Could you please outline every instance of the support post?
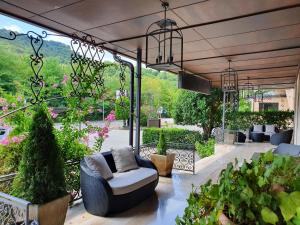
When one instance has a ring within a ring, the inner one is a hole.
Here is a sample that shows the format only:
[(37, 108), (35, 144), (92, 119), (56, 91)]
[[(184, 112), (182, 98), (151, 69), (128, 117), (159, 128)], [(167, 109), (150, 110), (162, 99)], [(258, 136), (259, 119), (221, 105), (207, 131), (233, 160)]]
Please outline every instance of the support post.
[(141, 100), (141, 73), (142, 55), (142, 49), (138, 48), (137, 51), (137, 74), (136, 72), (137, 81), (136, 100), (136, 129), (135, 144), (136, 154), (138, 154), (139, 156), (140, 150), (140, 118)]
[(222, 129), (223, 141), (224, 143), (224, 141), (225, 135), (224, 137), (225, 129), (225, 121), (226, 105), (226, 93), (227, 92), (223, 91), (223, 105), (222, 120)]

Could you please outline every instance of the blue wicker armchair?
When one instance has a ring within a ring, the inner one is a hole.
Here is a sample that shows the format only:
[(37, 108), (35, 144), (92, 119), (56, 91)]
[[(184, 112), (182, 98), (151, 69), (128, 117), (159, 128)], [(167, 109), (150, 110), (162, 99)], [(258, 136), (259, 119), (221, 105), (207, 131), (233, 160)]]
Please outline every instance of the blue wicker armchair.
[[(159, 176), (157, 174), (156, 179), (136, 189), (126, 193), (122, 194), (114, 194), (114, 191), (109, 182), (99, 175), (95, 173), (86, 165), (85, 160), (82, 160), (80, 164), (80, 175), (81, 189), (83, 200), (84, 205), (87, 211), (93, 215), (102, 216), (123, 211), (128, 209), (138, 204), (153, 194), (156, 186), (157, 186)], [(137, 165), (141, 168), (147, 168), (154, 169), (156, 173), (158, 172), (155, 167), (151, 161), (143, 159), (138, 156), (136, 156)], [(112, 172), (114, 173), (117, 171), (113, 157), (110, 151), (102, 153)]]
[(270, 143), (274, 145), (278, 145), (282, 143), (290, 144), (291, 142), (292, 137), (293, 133), (293, 132), (292, 128), (291, 130), (288, 130), (281, 133), (277, 133), (271, 136), (270, 141)]

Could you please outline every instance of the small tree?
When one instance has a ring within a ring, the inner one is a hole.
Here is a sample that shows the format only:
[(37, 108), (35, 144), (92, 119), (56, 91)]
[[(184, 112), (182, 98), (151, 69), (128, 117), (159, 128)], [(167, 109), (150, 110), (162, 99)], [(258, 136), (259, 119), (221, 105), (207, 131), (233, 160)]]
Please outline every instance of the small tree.
[(67, 193), (66, 191), (63, 166), (63, 162), (61, 158), (59, 145), (58, 145), (53, 132), (53, 124), (45, 107), (39, 107), (33, 118), (33, 121), (30, 127), (29, 135), (25, 142), (22, 158), (19, 168), (18, 174), (13, 184), (13, 194), (35, 204), (42, 204), (53, 200), (63, 196)]
[(163, 131), (161, 131), (160, 134), (159, 141), (157, 147), (157, 153), (160, 155), (166, 155), (167, 153), (167, 147), (166, 142), (165, 135)]
[(211, 90), (210, 95), (206, 95), (199, 93), (188, 91), (182, 90), (178, 96), (175, 105), (173, 115), (176, 123), (187, 125), (197, 125), (203, 129), (204, 137), (207, 140), (210, 136), (211, 132), (213, 128), (221, 125), (222, 111), (222, 90), (215, 88)]
[(116, 119), (121, 120), (123, 120), (124, 126), (126, 125), (126, 121), (129, 119), (130, 113), (130, 103), (128, 97), (125, 97), (123, 96), (119, 98), (115, 101), (115, 111)]

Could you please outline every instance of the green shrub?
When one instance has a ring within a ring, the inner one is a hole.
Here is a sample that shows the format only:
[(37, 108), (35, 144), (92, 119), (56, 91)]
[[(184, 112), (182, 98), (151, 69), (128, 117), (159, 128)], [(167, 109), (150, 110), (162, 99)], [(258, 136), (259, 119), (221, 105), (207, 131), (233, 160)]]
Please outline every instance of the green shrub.
[(259, 225), (272, 224), (283, 224), (298, 225), (300, 217), (300, 165), (300, 158), (274, 155), (271, 151), (261, 155), (259, 159), (254, 160), (250, 163), (244, 162), (240, 169), (237, 164), (229, 163), (219, 176), (218, 183), (213, 183), (209, 181), (198, 189), (194, 188), (188, 199), (188, 205), (182, 218), (177, 217), (176, 222), (179, 225), (194, 224), (206, 224), (211, 225), (218, 224), (219, 215), (223, 213), (235, 224)]
[(34, 116), (33, 121), (30, 127), (28, 137), (25, 141), (23, 153), (17, 177), (15, 179), (13, 185), (13, 190), (12, 194), (31, 202), (35, 204), (42, 204), (53, 200), (63, 196), (67, 193), (66, 191), (64, 175), (63, 162), (61, 156), (60, 148), (53, 133), (53, 124), (50, 119), (46, 108), (40, 106)]
[(216, 139), (211, 138), (209, 139), (208, 140), (208, 141), (202, 143), (197, 141), (196, 140), (195, 147), (198, 154), (201, 158), (207, 157), (214, 154), (215, 140)]
[(162, 130), (165, 136), (166, 142), (178, 143), (187, 144), (192, 144), (194, 145), (196, 141), (202, 142), (201, 141), (203, 140), (201, 133), (197, 131), (192, 131), (184, 129), (178, 128), (144, 128), (143, 131), (143, 144), (156, 143), (159, 141), (159, 135)]
[(167, 152), (167, 148), (166, 144), (165, 135), (163, 131), (160, 132), (159, 141), (157, 147), (157, 153), (160, 155), (166, 155)]
[(272, 124), (276, 125), (279, 129), (285, 129), (290, 126), (293, 123), (294, 113), (293, 111), (265, 111), (263, 112), (237, 112), (236, 111), (235, 116), (232, 114), (228, 114), (227, 123), (229, 127), (236, 127), (240, 129), (246, 129), (250, 128), (253, 124)]
[(129, 119), (130, 113), (130, 102), (128, 97), (125, 97), (123, 96), (119, 98), (115, 101), (115, 114), (117, 119), (120, 120), (125, 120)]

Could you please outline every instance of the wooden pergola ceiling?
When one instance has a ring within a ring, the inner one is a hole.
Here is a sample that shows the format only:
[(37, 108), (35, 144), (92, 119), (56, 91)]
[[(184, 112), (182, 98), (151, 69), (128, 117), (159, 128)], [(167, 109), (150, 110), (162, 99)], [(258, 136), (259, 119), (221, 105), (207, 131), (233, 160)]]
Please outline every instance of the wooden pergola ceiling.
[[(249, 1), (241, 0), (169, 0), (171, 10), (167, 12), (168, 17), (175, 20), (182, 29), (184, 37), (184, 70), (202, 76), (212, 81), (213, 86), (220, 86), (220, 72), (228, 67), (227, 59), (232, 59), (232, 66), (238, 71), (240, 87), (245, 84), (248, 77), (254, 85), (259, 85), (266, 88), (290, 88), (294, 86), (300, 58), (300, 0), (253, 0)], [(160, 0), (112, 0), (108, 1), (90, 0), (4, 0), (0, 2), (0, 11), (5, 14), (13, 16), (69, 36), (75, 33), (79, 35), (88, 34), (93, 36), (98, 43), (102, 43), (106, 48), (135, 59), (137, 47), (141, 48), (145, 51), (145, 35), (147, 27), (153, 22), (163, 18), (163, 13)], [(150, 57), (155, 58), (154, 49), (150, 53)], [(179, 58), (175, 51), (174, 60)]]

